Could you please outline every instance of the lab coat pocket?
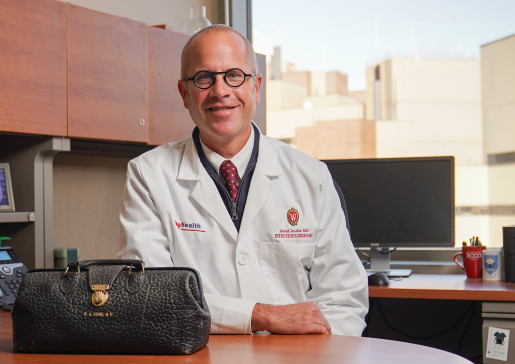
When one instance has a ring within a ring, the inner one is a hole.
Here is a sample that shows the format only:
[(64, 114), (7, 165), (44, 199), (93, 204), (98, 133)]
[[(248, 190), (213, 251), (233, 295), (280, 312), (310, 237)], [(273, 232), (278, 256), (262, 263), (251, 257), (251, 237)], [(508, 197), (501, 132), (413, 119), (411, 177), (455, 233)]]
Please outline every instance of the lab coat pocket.
[(287, 304), (305, 302), (306, 298), (305, 294), (309, 289), (309, 282), (308, 271), (311, 265), (313, 258), (316, 244), (286, 243), (259, 243), (261, 269), (267, 285), (272, 295), (275, 304)]

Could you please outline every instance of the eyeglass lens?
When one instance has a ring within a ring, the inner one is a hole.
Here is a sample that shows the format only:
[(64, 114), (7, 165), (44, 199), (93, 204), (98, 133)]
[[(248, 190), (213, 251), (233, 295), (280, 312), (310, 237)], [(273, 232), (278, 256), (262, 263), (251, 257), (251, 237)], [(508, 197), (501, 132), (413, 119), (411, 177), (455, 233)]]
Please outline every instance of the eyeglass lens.
[[(245, 80), (245, 76), (242, 70), (236, 69), (231, 70), (227, 71), (224, 77), (225, 82), (229, 85), (233, 87), (237, 87), (243, 84)], [(214, 83), (215, 77), (213, 74), (207, 71), (201, 71), (195, 75), (195, 79), (194, 80), (195, 84), (201, 88), (208, 88)]]

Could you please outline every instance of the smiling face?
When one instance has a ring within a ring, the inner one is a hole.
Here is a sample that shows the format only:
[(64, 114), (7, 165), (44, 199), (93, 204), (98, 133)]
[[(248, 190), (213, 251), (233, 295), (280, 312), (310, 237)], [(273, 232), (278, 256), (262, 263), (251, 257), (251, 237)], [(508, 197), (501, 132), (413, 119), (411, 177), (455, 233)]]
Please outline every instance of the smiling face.
[[(251, 132), (251, 120), (255, 113), (256, 105), (259, 101), (259, 94), (261, 83), (261, 75), (246, 78), (245, 82), (240, 86), (235, 88), (227, 85), (223, 79), (223, 75), (215, 75), (216, 82), (208, 89), (198, 89), (192, 81), (179, 80), (179, 90), (183, 99), (184, 105), (189, 111), (192, 119), (200, 130), (200, 134), (204, 143), (217, 153), (227, 144), (235, 146), (242, 145), (236, 152), (244, 146)], [(248, 63), (246, 58), (245, 43), (238, 34), (230, 31), (213, 30), (199, 35), (192, 43), (188, 55), (188, 62), (186, 74), (187, 78), (192, 78), (198, 71), (205, 70), (212, 72), (224, 72), (234, 68), (239, 68), (247, 74), (252, 73), (251, 67)]]

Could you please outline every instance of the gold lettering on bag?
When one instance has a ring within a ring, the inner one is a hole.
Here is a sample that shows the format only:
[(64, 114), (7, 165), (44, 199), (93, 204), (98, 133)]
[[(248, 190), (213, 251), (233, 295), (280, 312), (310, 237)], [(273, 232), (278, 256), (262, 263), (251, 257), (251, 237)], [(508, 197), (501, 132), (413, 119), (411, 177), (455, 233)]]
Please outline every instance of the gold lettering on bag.
[(113, 316), (113, 312), (84, 312), (84, 316), (91, 317), (111, 317)]

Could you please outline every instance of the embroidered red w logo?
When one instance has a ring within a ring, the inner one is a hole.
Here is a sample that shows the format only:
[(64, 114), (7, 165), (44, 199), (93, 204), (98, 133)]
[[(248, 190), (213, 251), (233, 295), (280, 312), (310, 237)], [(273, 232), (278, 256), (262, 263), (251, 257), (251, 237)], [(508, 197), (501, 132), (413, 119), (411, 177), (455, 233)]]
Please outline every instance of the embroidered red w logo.
[(180, 230), (181, 226), (181, 225), (182, 224), (178, 223), (174, 220), (175, 223), (178, 229), (179, 228)]

